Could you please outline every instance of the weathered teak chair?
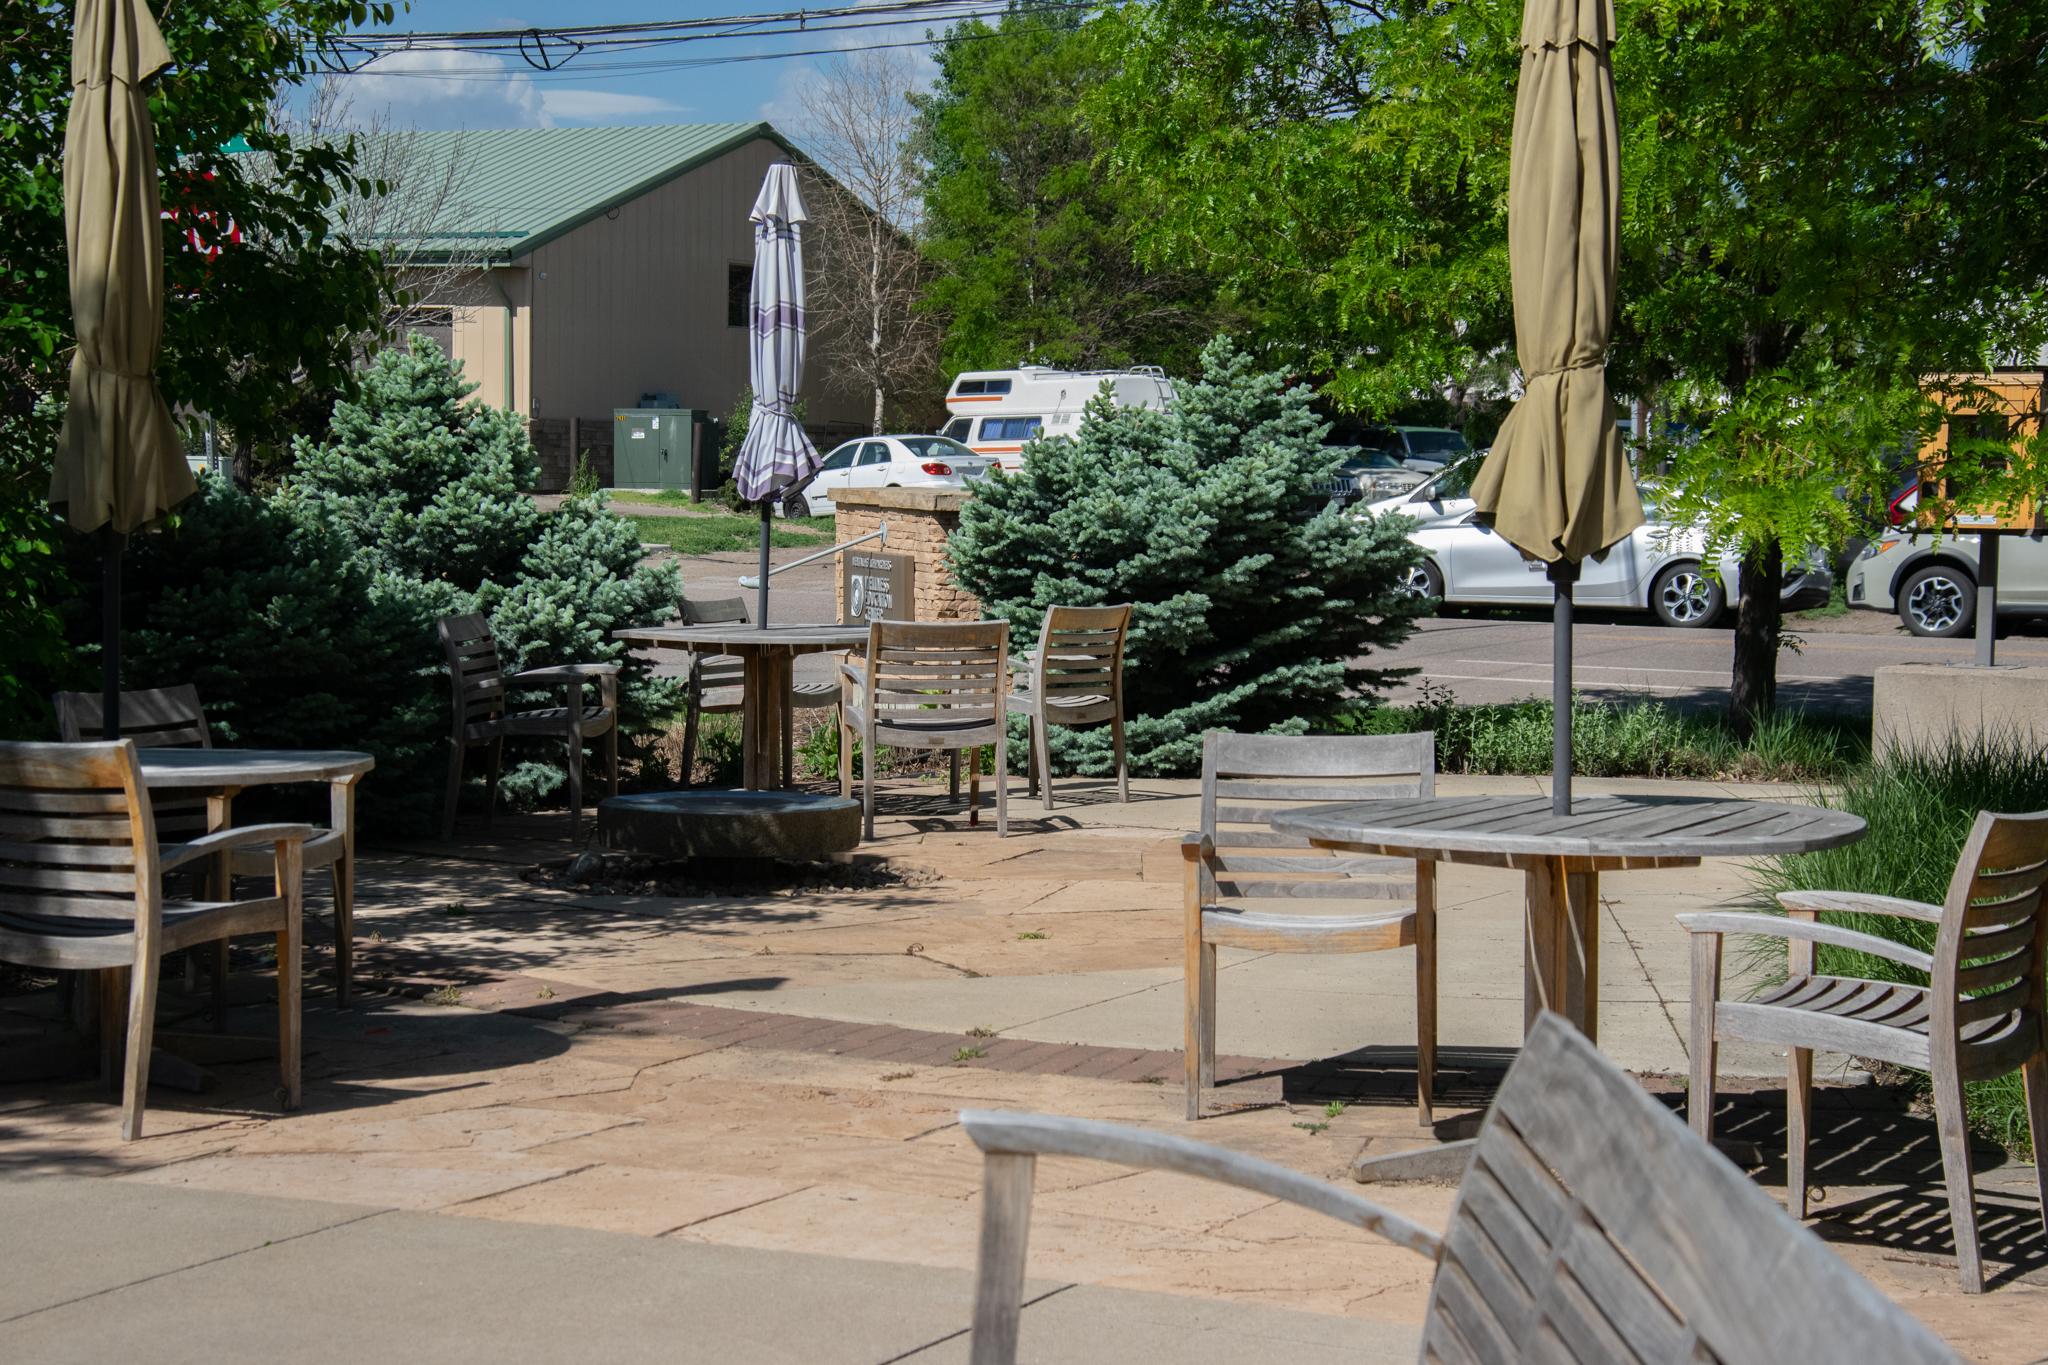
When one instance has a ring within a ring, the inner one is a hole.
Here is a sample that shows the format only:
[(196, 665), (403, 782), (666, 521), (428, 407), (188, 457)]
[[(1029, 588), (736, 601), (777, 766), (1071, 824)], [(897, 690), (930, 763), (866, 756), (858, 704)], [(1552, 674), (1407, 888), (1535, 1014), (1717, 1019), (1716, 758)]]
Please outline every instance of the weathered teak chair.
[(874, 781), (877, 745), (947, 751), (970, 750), (970, 812), (979, 811), (980, 773), (972, 751), (985, 744), (994, 745), (998, 837), (1007, 835), (1007, 760), (1005, 725), (1007, 682), (1007, 625), (999, 621), (949, 622), (872, 621), (865, 659), (843, 661), (840, 748), (840, 794), (852, 794), (852, 741), (858, 737), (862, 746), (862, 794), (865, 838), (874, 839)]
[(1079, 1157), (1206, 1178), (1312, 1209), (1437, 1261), (1418, 1358), (1450, 1365), (1471, 1362), (1679, 1362), (1727, 1365), (1913, 1365), (1958, 1359), (1920, 1324), (1860, 1277), (1560, 1018), (1546, 1015), (1531, 1032), (1476, 1138), (1443, 1236), (1338, 1185), (1265, 1161), (1164, 1134), (1078, 1119), (970, 1111), (960, 1115), (965, 1132), (985, 1152), (982, 1226), (970, 1358), (974, 1365), (1012, 1365), (1017, 1355), (1035, 1162), (1040, 1155)]
[[(125, 691), (119, 695), (120, 734), (142, 748), (211, 748), (211, 734), (196, 687), (185, 685), (171, 688)], [(328, 868), (333, 896), (338, 1000), (346, 1005), (352, 986), (352, 873), (344, 858), (345, 840), (339, 828), (317, 829), (304, 845), (302, 857), (305, 869)], [(208, 796), (177, 794), (152, 799), (157, 837), (162, 842), (181, 842), (207, 833), (211, 822)], [(103, 698), (101, 693), (59, 692), (53, 697), (61, 739), (68, 743), (99, 740), (103, 729)], [(235, 849), (230, 860), (232, 876), (273, 877), (273, 852), (267, 845)], [(226, 945), (223, 939), (215, 955), (216, 1026), (224, 1026)]]
[[(553, 737), (565, 744), (571, 841), (577, 837), (582, 811), (583, 742), (605, 736), (610, 795), (618, 794), (617, 677), (621, 666), (611, 663), (573, 664), (530, 669), (508, 677), (503, 672), (495, 640), (486, 617), (474, 614), (439, 618), (437, 629), (451, 677), (453, 722), (442, 832), (443, 839), (453, 834), (465, 756), (471, 746), (489, 747), (487, 823), (494, 813), (504, 739), (509, 736)], [(564, 705), (516, 712), (506, 712), (507, 687), (560, 688)], [(584, 684), (595, 681), (598, 688), (598, 705), (584, 706)]]
[(1120, 801), (1129, 802), (1122, 682), (1124, 646), (1132, 609), (1129, 605), (1097, 607), (1048, 607), (1035, 650), (1020, 662), (1007, 699), (1008, 711), (1030, 717), (1032, 791), (1042, 791), (1045, 810), (1055, 809), (1050, 770), (1048, 725), (1081, 726), (1109, 722)]
[[(689, 784), (697, 747), (701, 714), (735, 714), (742, 711), (745, 661), (738, 656), (691, 653), (687, 685), (685, 731), (682, 758), (683, 782)], [(797, 708), (837, 708), (841, 693), (836, 679), (801, 683), (793, 679), (785, 703), (781, 760), (783, 785), (792, 785), (794, 741), (790, 712)], [(680, 620), (685, 625), (745, 624), (750, 619), (744, 598), (681, 601)]]
[[(162, 954), (244, 933), (273, 932), (277, 940), (280, 1057), (287, 1109), (300, 1103), (300, 968), (303, 846), (312, 830), (303, 824), (274, 824), (222, 830), (179, 845), (160, 848), (132, 740), (105, 743), (0, 744), (0, 960), (46, 969), (100, 971), (100, 1026), (111, 1064), (125, 1005), (126, 1049), (117, 1071), (123, 1082), (122, 1136), (140, 1137), (148, 1080), (159, 965)], [(266, 846), (274, 869), (275, 895), (248, 901), (167, 901), (163, 894), (163, 874), (228, 850)]]
[[(1272, 816), (1307, 805), (1434, 795), (1434, 735), (1428, 732), (1388, 736), (1299, 736), (1247, 735), (1213, 731), (1205, 734), (1200, 829), (1182, 840), (1187, 872), (1185, 907), (1185, 1076), (1187, 1117), (1200, 1118), (1204, 1090), (1215, 1084), (1217, 948), (1225, 945), (1264, 952), (1359, 953), (1413, 946), (1416, 954), (1418, 1119), (1431, 1124), (1436, 1034), (1435, 868), (1433, 863), (1332, 853), (1270, 828)], [(1246, 901), (1332, 901), (1326, 913), (1276, 912), (1246, 908)]]
[[(1778, 897), (1788, 916), (1711, 912), (1677, 916), (1692, 936), (1691, 1078), (1688, 1105), (1694, 1131), (1711, 1135), (1718, 1039), (1742, 1039), (1788, 1047), (1788, 1206), (1801, 1219), (1807, 1214), (1807, 1159), (1813, 1049), (1827, 1049), (1929, 1072), (1962, 1285), (1971, 1294), (1983, 1291), (1963, 1085), (2021, 1071), (2031, 1125), (2037, 1184), (2048, 1217), (2048, 1040), (2043, 1021), (2044, 965), (2048, 965), (2048, 917), (2042, 891), (2048, 880), (2048, 812), (2023, 815), (1979, 814), (1940, 906), (1862, 893), (1788, 892)], [(1784, 984), (1750, 1001), (1720, 1000), (1722, 937), (1729, 932), (1787, 939), (1789, 975)], [(1816, 943), (1852, 949), (1930, 974), (1928, 987), (1817, 974), (1813, 968)], [(1820, 922), (1817, 915), (1843, 912), (1899, 917), (1937, 925), (1932, 956), (1874, 935)]]

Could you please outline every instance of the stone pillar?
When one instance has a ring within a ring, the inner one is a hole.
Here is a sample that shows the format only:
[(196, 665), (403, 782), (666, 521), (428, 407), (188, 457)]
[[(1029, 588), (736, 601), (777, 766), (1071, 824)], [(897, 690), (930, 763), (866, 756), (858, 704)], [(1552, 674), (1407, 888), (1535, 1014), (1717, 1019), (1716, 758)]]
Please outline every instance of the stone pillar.
[[(841, 543), (875, 532), (886, 520), (889, 550), (909, 555), (914, 562), (915, 620), (930, 621), (980, 619), (981, 607), (977, 599), (954, 582), (946, 553), (947, 542), (959, 524), (960, 510), (972, 494), (948, 489), (886, 488), (844, 490), (834, 493), (835, 542)], [(836, 610), (841, 620), (845, 618), (845, 574), (837, 573), (835, 580)]]

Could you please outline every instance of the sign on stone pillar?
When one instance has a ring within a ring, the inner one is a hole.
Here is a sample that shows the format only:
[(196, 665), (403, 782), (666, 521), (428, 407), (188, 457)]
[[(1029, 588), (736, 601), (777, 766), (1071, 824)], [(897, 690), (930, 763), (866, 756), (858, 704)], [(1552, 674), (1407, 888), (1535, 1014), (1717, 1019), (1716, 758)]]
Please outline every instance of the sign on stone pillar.
[(880, 620), (912, 620), (916, 618), (914, 587), (915, 564), (910, 554), (899, 552), (858, 548), (846, 552), (842, 557), (842, 599), (845, 624), (858, 624)]

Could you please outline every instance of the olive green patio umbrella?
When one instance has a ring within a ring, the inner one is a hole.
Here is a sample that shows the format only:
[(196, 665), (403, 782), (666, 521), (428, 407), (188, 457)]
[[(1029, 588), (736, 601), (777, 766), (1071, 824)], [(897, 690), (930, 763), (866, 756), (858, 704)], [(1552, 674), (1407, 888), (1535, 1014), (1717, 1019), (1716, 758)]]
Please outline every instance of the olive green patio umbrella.
[(1525, 0), (1521, 40), (1522, 52), (1510, 167), (1509, 240), (1518, 351), (1525, 387), (1472, 486), (1479, 514), (1526, 555), (1548, 563), (1554, 593), (1553, 694), (1555, 709), (1553, 808), (1561, 815), (1570, 810), (1571, 588), (1584, 558), (1601, 553), (1644, 523), (1640, 500), (1616, 430), (1604, 366), (1614, 308), (1619, 229), (1619, 154), (1610, 48), (1614, 37), (1613, 0)]
[(157, 24), (142, 0), (78, 0), (72, 56), (73, 96), (67, 123), (63, 170), (70, 289), (77, 345), (70, 376), (69, 397), (49, 500), (78, 531), (106, 533), (103, 593), (105, 720), (109, 738), (118, 733), (120, 559), (126, 534), (157, 520), (196, 489), (174, 421), (155, 381), (154, 370), (162, 327), (164, 255), (154, 134), (145, 85), (173, 61)]

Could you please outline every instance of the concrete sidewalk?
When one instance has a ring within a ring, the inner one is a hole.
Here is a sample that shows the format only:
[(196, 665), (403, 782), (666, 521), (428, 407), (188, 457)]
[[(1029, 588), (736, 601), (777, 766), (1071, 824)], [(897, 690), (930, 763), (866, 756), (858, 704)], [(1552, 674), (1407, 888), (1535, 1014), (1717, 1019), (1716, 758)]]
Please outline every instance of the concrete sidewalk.
[[(794, 1252), (759, 1250), (520, 1223), (448, 1218), (384, 1208), (58, 1177), (0, 1183), (0, 1221), (16, 1254), (0, 1287), (0, 1359), (58, 1365), (128, 1359), (192, 1365), (255, 1359), (319, 1362), (684, 1361), (872, 1365), (965, 1361), (973, 1297), (970, 1273)], [(1027, 1282), (1023, 1340), (1027, 1358), (1113, 1365), (1152, 1361), (1205, 1365), (1332, 1349), (1360, 1363), (1413, 1361), (1419, 1333), (1411, 1327), (1033, 1278)]]

